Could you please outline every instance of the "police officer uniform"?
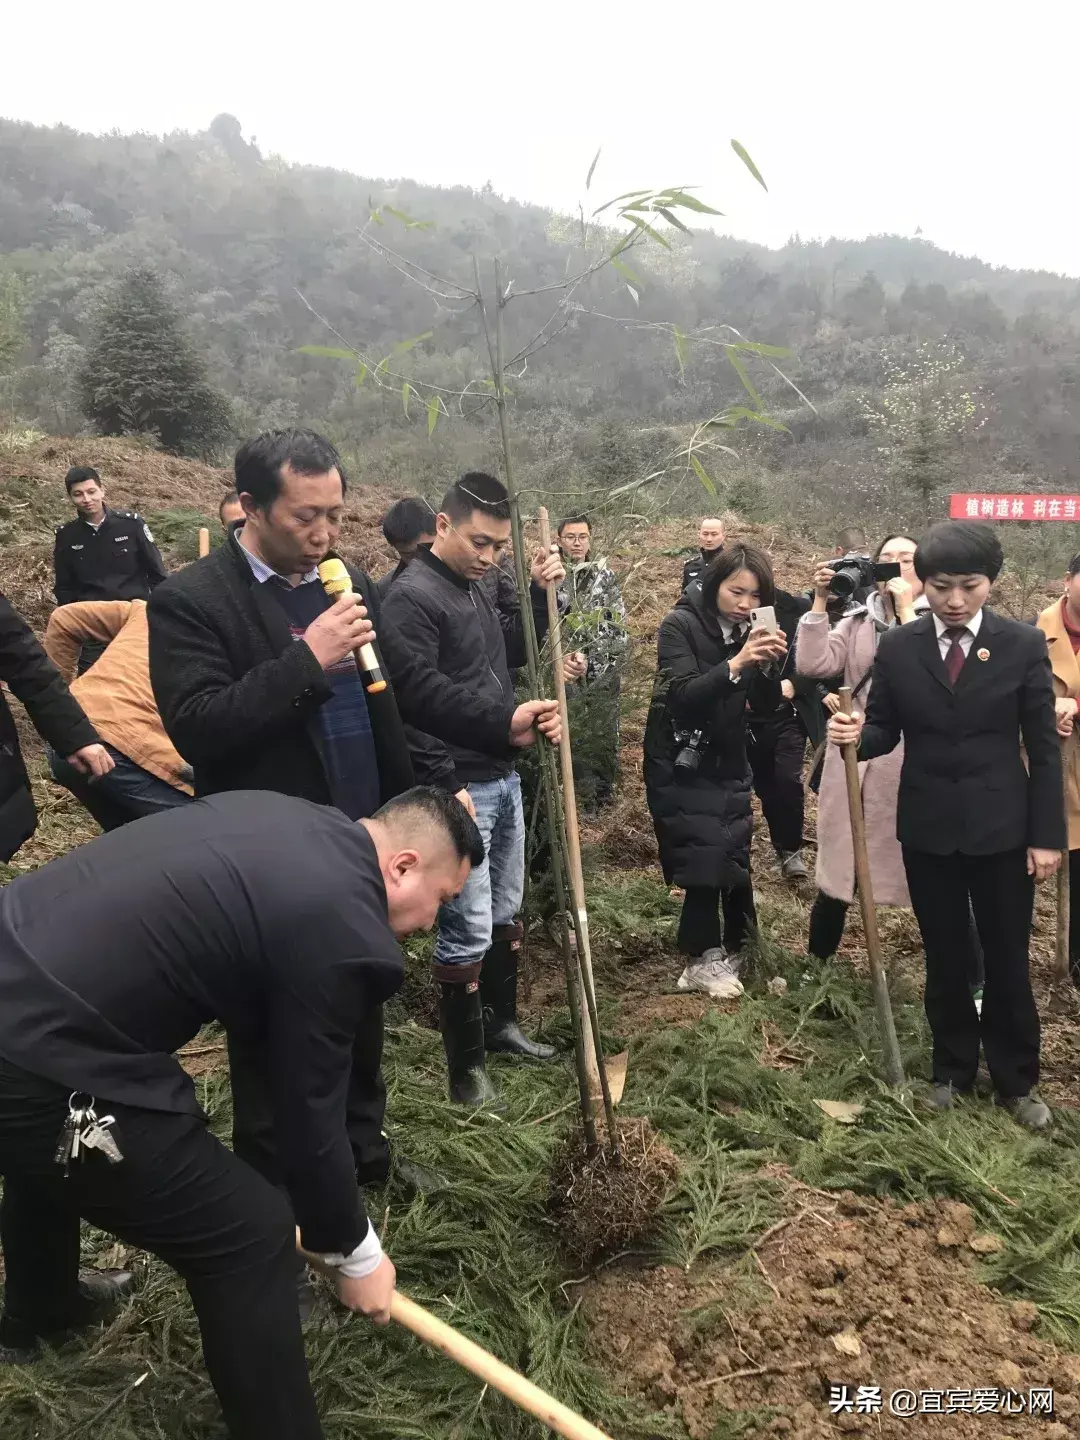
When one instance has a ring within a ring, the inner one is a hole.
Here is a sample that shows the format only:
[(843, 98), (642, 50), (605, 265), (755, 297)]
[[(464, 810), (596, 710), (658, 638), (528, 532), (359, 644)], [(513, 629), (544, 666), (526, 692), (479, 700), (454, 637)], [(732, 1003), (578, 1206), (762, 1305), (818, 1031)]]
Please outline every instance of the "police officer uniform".
[(107, 509), (98, 528), (79, 517), (57, 528), (54, 553), (55, 595), (59, 605), (82, 601), (149, 599), (150, 590), (166, 577), (166, 570), (149, 528), (137, 512)]

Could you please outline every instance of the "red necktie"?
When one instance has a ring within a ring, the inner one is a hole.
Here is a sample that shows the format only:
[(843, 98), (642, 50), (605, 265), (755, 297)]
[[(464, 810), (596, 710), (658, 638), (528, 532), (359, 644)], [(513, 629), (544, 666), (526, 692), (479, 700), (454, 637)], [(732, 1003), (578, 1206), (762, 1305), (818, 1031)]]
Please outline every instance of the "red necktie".
[(944, 634), (951, 642), (944, 661), (945, 669), (950, 683), (954, 688), (966, 658), (960, 641), (969, 634), (967, 627), (947, 627)]

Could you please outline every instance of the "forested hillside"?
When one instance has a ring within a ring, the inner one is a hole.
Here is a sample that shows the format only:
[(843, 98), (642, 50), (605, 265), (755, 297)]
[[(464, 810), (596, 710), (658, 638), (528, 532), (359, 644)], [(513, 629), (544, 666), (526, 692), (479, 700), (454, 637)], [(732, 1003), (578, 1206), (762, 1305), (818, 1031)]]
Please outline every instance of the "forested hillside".
[[(746, 397), (719, 341), (740, 334), (790, 348), (780, 367), (808, 404), (764, 361), (750, 368), (768, 409), (787, 429), (742, 428), (709, 464), (724, 501), (752, 516), (785, 519), (815, 531), (856, 513), (923, 518), (951, 485), (1080, 489), (1080, 284), (1072, 278), (994, 268), (911, 239), (792, 241), (775, 253), (701, 228), (691, 236), (661, 226), (670, 249), (649, 242), (628, 257), (635, 283), (608, 265), (573, 296), (513, 387), (516, 435), (526, 481), (570, 499), (664, 468), (691, 425)], [(149, 263), (163, 275), (214, 383), (230, 397), (237, 436), (271, 424), (310, 423), (326, 428), (345, 448), (361, 476), (397, 488), (435, 488), (458, 466), (496, 459), (493, 428), (483, 407), (452, 404), (429, 439), (422, 405), (403, 405), (401, 383), (356, 385), (355, 367), (298, 352), (306, 344), (340, 345), (316, 315), (366, 355), (387, 355), (402, 341), (425, 335), (393, 368), (452, 394), (482, 384), (486, 362), (478, 314), (450, 287), (433, 296), (377, 250), (384, 244), (431, 273), (471, 286), (475, 254), (487, 275), (498, 254), (517, 293), (558, 284), (582, 257), (574, 221), (482, 191), (439, 189), (284, 163), (245, 141), (237, 121), (221, 115), (201, 134), (100, 136), (0, 121), (0, 332), (0, 389), (6, 420), (69, 435), (85, 427), (76, 381), (101, 305), (128, 266)], [(510, 353), (541, 329), (560, 301), (555, 291), (521, 299), (513, 313)], [(676, 509), (700, 505), (700, 483), (683, 467), (652, 486)], [(739, 195), (703, 195), (737, 223)], [(597, 178), (590, 203), (606, 200)], [(424, 224), (406, 226), (388, 207)]]

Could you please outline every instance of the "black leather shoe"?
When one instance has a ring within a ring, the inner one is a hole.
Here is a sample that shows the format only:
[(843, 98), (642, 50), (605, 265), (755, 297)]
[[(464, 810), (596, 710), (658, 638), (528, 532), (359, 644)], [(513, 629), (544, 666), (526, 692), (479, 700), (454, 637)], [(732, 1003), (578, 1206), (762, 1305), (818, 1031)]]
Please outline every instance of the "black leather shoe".
[(479, 988), (475, 982), (440, 982), (440, 1025), (447, 1059), (450, 1097), (454, 1102), (473, 1107), (503, 1108), (485, 1071), (485, 1036)]
[(484, 959), (480, 979), (484, 1042), (488, 1052), (507, 1053), (538, 1061), (550, 1060), (556, 1056), (555, 1047), (529, 1040), (518, 1025), (516, 1016), (517, 1006), (518, 961), (521, 933), (520, 924), (493, 927), (492, 944)]
[(130, 1271), (80, 1272), (77, 1300), (70, 1313), (54, 1319), (24, 1320), (6, 1313), (0, 1319), (0, 1363), (29, 1363), (38, 1352), (38, 1343), (41, 1339), (57, 1345), (85, 1330), (109, 1323), (120, 1303), (132, 1293), (134, 1278)]

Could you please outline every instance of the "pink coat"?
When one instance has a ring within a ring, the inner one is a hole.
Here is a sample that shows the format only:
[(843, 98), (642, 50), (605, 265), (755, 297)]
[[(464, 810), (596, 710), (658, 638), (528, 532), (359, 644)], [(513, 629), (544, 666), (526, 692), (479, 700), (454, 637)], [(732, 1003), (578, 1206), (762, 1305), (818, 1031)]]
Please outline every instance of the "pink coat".
[[(874, 901), (881, 905), (910, 906), (900, 846), (896, 838), (897, 795), (903, 756), (903, 742), (889, 754), (859, 765), (859, 770)], [(827, 615), (811, 613), (802, 616), (797, 633), (796, 663), (798, 674), (823, 680), (843, 672), (844, 683), (854, 691), (874, 661), (878, 631), (867, 613), (846, 617), (830, 630)], [(827, 745), (818, 806), (816, 883), (824, 893), (850, 903), (854, 898), (854, 861), (843, 759), (839, 747)], [(864, 713), (872, 682), (862, 686), (854, 705)]]

